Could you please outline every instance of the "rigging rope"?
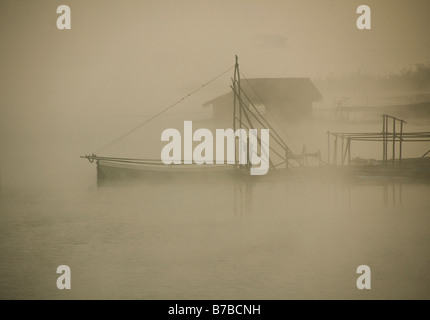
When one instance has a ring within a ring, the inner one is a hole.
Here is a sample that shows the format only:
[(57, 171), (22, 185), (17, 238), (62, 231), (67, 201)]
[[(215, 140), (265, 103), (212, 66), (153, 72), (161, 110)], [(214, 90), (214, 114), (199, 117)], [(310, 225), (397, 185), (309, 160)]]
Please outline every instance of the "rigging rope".
[(276, 117), (274, 116), (270, 110), (270, 108), (267, 108), (266, 104), (261, 98), (258, 94), (257, 92), (248, 80), (248, 78), (245, 73), (241, 70), (240, 71), (241, 75), (242, 73), (243, 79), (241, 80), (245, 80), (258, 99), (260, 100), (265, 107), (265, 110), (270, 114), (272, 119), (280, 129), (284, 135), (285, 137), (291, 144), (293, 148), (292, 149), (298, 150), (298, 149), (294, 142), (290, 139), (285, 130), (284, 130), (282, 125), (278, 122)]
[(142, 127), (146, 124), (175, 106), (192, 95), (222, 76), (233, 69), (235, 67), (233, 66), (231, 67), (225, 71), (219, 74), (190, 93), (175, 102), (166, 108), (162, 110), (153, 116), (137, 126), (123, 134), (119, 137), (107, 144), (95, 151), (94, 154), (97, 154), (102, 152), (111, 147), (128, 136), (136, 131)]

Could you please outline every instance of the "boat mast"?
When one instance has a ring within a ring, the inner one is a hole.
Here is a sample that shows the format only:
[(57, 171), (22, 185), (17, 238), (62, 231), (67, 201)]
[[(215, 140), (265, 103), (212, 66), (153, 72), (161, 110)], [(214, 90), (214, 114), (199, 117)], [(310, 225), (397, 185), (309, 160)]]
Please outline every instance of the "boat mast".
[[(233, 85), (233, 94), (234, 98), (233, 105), (233, 129), (235, 133), (236, 131), (236, 123), (238, 120), (239, 124), (238, 129), (242, 128), (242, 103), (241, 96), (240, 75), (238, 57), (239, 56), (235, 55), (235, 59), (234, 78), (232, 79)], [(235, 159), (239, 159), (238, 158), (239, 153), (238, 148), (235, 148)], [(239, 116), (237, 116), (237, 109), (239, 109)], [(237, 163), (235, 163), (235, 167), (237, 168), (238, 167)], [(244, 147), (239, 145), (239, 148)], [(240, 137), (240, 141), (242, 141), (241, 138), (243, 137)]]
[[(234, 78), (232, 79), (233, 85), (232, 90), (233, 88), (233, 94), (234, 98), (233, 105), (233, 129), (236, 133), (236, 121), (240, 122), (238, 128), (241, 129), (242, 127), (242, 107), (243, 109), (241, 94), (241, 86), (240, 81), (241, 83), (240, 75), (238, 59), (238, 55), (235, 55), (235, 59)], [(240, 145), (235, 150), (235, 159), (238, 159), (238, 156), (240, 153), (238, 149), (244, 147)], [(239, 115), (237, 118), (237, 106), (239, 110)], [(241, 167), (236, 163), (235, 164), (235, 168)], [(238, 141), (242, 141), (242, 137), (240, 136)], [(240, 135), (243, 133), (240, 131)]]
[(233, 83), (233, 91), (234, 89), (233, 95), (234, 99), (233, 100), (233, 130), (236, 131), (236, 91), (236, 82), (237, 78), (236, 75), (238, 71), (238, 57), (236, 54), (235, 59), (235, 65)]

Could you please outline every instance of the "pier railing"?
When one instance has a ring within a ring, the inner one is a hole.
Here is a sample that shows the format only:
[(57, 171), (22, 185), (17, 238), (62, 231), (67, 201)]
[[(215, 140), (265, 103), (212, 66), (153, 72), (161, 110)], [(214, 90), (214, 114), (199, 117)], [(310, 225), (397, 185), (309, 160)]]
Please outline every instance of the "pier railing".
[[(388, 165), (391, 161), (391, 164), (402, 164), (403, 154), (403, 143), (410, 142), (430, 142), (430, 132), (404, 132), (404, 126), (407, 122), (390, 115), (383, 114), (382, 117), (383, 121), (382, 132), (345, 133), (331, 132), (327, 132), (328, 140), (328, 159), (327, 163), (330, 165), (345, 165), (346, 163), (351, 166), (351, 147), (352, 141), (369, 142), (382, 142), (382, 165)], [(391, 151), (392, 156), (389, 160), (389, 151)], [(400, 147), (397, 149), (397, 143)]]

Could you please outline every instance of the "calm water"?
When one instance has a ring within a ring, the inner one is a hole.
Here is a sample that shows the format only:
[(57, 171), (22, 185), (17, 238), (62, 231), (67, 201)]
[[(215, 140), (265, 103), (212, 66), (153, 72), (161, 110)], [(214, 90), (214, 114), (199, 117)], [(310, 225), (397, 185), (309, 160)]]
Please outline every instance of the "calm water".
[[(95, 180), (95, 166), (83, 162), (83, 172), (60, 176), (56, 184), (44, 183), (42, 178), (33, 184), (3, 186), (0, 201), (0, 298), (25, 299), (85, 299), (89, 298), (102, 299), (124, 298), (139, 299), (215, 299), (374, 298), (430, 298), (430, 185), (421, 184), (351, 185), (318, 181), (285, 181), (244, 185), (228, 183), (210, 184), (148, 184), (97, 186)], [(356, 288), (356, 267), (363, 264), (369, 265), (372, 271), (372, 290), (363, 292)], [(61, 291), (56, 288), (56, 267), (64, 263), (72, 269), (72, 289)]]

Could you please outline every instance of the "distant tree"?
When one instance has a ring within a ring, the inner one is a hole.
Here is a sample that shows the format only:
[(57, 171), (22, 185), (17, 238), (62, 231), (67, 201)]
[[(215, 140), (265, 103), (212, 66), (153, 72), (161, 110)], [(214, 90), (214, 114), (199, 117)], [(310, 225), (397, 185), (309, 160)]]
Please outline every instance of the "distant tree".
[(430, 91), (430, 63), (417, 63), (413, 67), (401, 69), (399, 72), (386, 74), (387, 75), (375, 75), (363, 73), (361, 70), (351, 73), (336, 77), (332, 75), (323, 80), (316, 80), (317, 85), (319, 85), (322, 91), (331, 90), (335, 90), (341, 92), (351, 92), (363, 90), (364, 88), (368, 88), (369, 90), (396, 91)]

